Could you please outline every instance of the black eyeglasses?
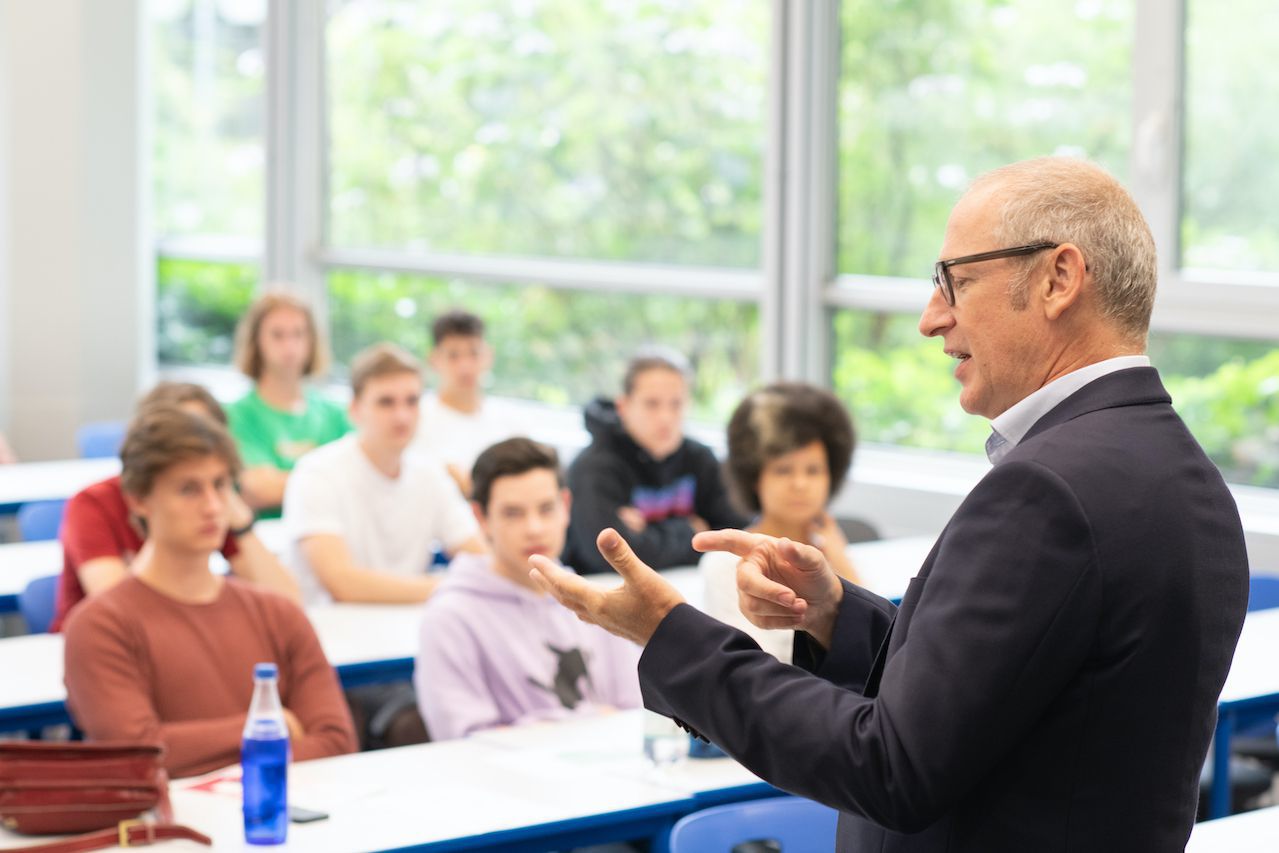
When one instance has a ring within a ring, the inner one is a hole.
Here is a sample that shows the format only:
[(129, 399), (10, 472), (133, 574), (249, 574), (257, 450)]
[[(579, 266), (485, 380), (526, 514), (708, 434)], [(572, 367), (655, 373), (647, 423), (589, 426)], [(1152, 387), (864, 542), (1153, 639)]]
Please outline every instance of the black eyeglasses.
[(932, 279), (934, 286), (940, 289), (947, 304), (952, 307), (956, 304), (955, 299), (954, 283), (949, 270), (954, 266), (1004, 258), (1026, 255), (1049, 249), (1057, 248), (1060, 244), (1052, 242), (1039, 242), (1022, 246), (992, 251), (945, 260), (940, 260), (935, 263)]

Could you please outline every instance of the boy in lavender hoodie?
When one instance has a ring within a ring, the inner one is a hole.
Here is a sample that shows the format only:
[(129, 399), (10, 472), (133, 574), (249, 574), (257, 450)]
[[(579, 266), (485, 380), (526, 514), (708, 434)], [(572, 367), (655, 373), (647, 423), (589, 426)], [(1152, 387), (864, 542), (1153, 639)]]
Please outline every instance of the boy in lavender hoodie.
[(490, 554), (459, 554), (425, 608), (414, 678), (420, 710), (433, 740), (457, 738), (481, 729), (641, 706), (636, 667), (641, 649), (580, 620), (544, 593), (530, 580), (528, 559), (533, 553), (556, 559), (564, 547), (570, 502), (554, 450), (522, 437), (494, 444), (479, 456), (472, 471), (472, 510), (491, 548)]

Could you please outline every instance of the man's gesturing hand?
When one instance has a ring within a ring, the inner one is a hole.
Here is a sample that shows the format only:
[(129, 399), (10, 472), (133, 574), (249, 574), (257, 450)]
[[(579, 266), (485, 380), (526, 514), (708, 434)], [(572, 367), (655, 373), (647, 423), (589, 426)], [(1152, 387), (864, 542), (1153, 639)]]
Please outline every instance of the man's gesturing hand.
[(843, 595), (843, 587), (821, 551), (806, 544), (738, 530), (720, 530), (697, 534), (691, 542), (697, 551), (727, 551), (741, 558), (737, 571), (739, 607), (750, 622), (762, 628), (787, 628), (805, 631), (824, 647), (829, 648), (836, 614)]
[(647, 643), (662, 620), (677, 605), (684, 601), (675, 588), (639, 559), (620, 535), (610, 527), (597, 536), (597, 548), (623, 579), (623, 585), (610, 590), (604, 590), (560, 567), (553, 561), (540, 555), (530, 556), (530, 577), (582, 620), (602, 627), (612, 633), (643, 646)]

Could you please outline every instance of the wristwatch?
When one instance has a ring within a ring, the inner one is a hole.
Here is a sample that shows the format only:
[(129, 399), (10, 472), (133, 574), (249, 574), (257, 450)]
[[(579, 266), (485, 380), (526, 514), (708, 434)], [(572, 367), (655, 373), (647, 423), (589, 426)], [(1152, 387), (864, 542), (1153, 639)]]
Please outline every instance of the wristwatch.
[(237, 539), (247, 534), (252, 531), (256, 522), (256, 516), (252, 516), (247, 524), (241, 528), (233, 528), (229, 530), (230, 534)]

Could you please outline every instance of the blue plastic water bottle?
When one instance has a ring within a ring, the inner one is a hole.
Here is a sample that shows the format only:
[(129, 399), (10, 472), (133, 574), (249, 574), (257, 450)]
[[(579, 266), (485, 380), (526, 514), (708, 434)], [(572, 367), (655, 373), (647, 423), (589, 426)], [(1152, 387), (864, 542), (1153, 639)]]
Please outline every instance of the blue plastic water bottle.
[(249, 844), (262, 845), (281, 844), (286, 841), (288, 825), (287, 776), (290, 753), (289, 737), (277, 686), (278, 669), (275, 663), (259, 663), (254, 666), (254, 692), (243, 734), (241, 757), (245, 838)]

